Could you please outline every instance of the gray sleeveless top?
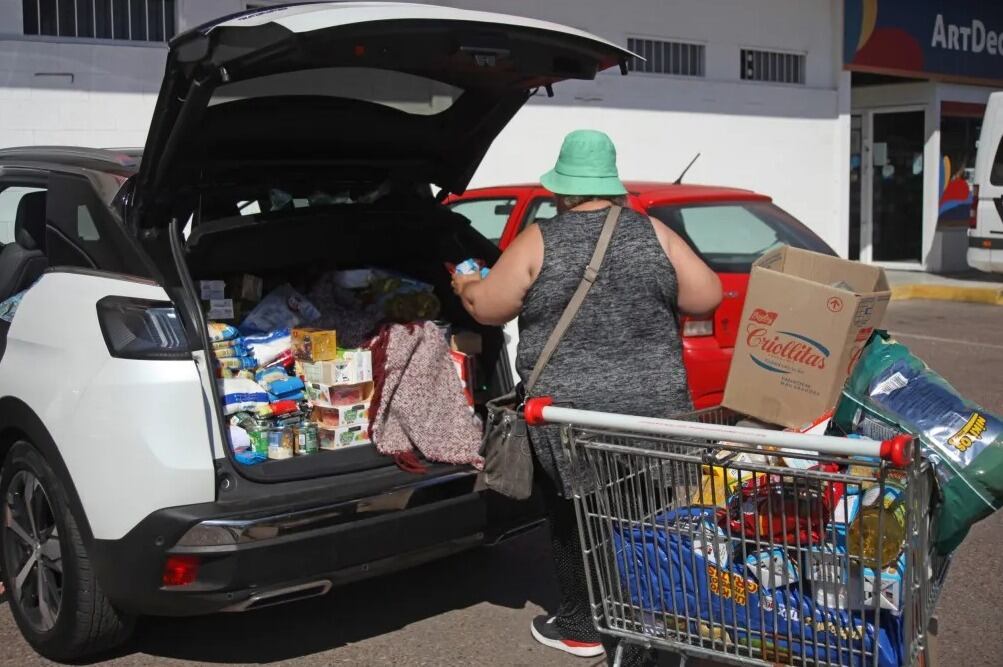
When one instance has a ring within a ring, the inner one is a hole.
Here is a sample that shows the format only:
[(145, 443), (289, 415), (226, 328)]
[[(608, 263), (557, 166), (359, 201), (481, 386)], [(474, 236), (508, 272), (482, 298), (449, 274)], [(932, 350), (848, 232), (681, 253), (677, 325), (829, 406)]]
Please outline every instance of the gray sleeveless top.
[[(570, 407), (653, 417), (668, 417), (691, 409), (677, 317), (677, 282), (675, 270), (659, 243), (648, 217), (624, 208), (595, 283), (531, 394), (535, 396), (552, 396), (557, 403)], [(542, 269), (526, 296), (519, 321), (518, 374), (527, 382), (539, 354), (581, 279), (599, 237), (608, 209), (569, 213), (538, 223), (545, 243)], [(536, 457), (559, 491), (570, 498), (572, 470), (568, 456), (562, 447), (559, 427), (532, 428), (530, 433)]]

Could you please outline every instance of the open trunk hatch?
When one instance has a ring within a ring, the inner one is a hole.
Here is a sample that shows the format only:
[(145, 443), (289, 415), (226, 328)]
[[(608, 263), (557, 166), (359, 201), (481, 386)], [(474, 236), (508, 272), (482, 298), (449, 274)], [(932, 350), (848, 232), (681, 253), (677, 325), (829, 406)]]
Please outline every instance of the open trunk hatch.
[(233, 180), (238, 173), (277, 171), (309, 163), (318, 168), (365, 166), (404, 171), (410, 179), (433, 183), (450, 192), (462, 192), (494, 139), (534, 90), (567, 79), (592, 79), (601, 70), (624, 63), (631, 53), (587, 33), (556, 24), (496, 14), (422, 5), (338, 2), (265, 9), (214, 22), (180, 35), (172, 43), (133, 201), (138, 223), (144, 227), (165, 226), (173, 215), (191, 210), (195, 189)]

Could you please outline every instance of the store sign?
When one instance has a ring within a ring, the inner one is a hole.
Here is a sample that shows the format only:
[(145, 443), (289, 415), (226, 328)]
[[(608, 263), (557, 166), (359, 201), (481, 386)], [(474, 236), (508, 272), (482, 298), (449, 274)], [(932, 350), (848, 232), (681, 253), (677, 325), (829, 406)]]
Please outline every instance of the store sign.
[(922, 77), (997, 85), (1003, 82), (1003, 0), (952, 0), (948, 2), (937, 0), (845, 0), (844, 62), (848, 70)]

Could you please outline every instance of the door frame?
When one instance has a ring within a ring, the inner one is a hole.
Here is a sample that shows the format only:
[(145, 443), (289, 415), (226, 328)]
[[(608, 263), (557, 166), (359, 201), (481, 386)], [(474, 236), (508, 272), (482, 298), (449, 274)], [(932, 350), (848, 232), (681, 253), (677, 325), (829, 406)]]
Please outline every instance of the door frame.
[(914, 261), (875, 261), (873, 257), (873, 227), (874, 223), (873, 206), (873, 179), (874, 171), (873, 158), (874, 132), (873, 123), (875, 114), (914, 112), (922, 112), (924, 116), (923, 156), (924, 168), (923, 186), (925, 202), (926, 178), (926, 158), (927, 144), (926, 130), (929, 110), (927, 104), (908, 104), (904, 105), (885, 106), (851, 110), (851, 114), (862, 116), (862, 151), (860, 213), (860, 261), (892, 269), (921, 270), (925, 265), (923, 254), (926, 250), (925, 237), (926, 233), (925, 208), (920, 220), (921, 244), (921, 256)]

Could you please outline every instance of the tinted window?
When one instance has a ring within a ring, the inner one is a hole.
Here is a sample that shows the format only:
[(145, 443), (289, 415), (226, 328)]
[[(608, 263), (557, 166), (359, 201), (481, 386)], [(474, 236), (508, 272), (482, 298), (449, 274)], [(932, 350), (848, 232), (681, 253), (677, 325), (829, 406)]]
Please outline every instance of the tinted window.
[(470, 220), (472, 227), (488, 239), (497, 244), (501, 238), (516, 202), (516, 198), (491, 198), (456, 202), (449, 208)]
[(741, 273), (749, 271), (753, 262), (766, 251), (784, 244), (826, 254), (835, 255), (834, 251), (821, 239), (809, 229), (790, 215), (768, 202), (736, 202), (686, 206), (657, 206), (650, 209), (650, 214), (665, 223), (688, 242), (713, 270), (723, 273)]
[(65, 266), (90, 268), (142, 276), (148, 275), (149, 271), (140, 256), (140, 252), (128, 239), (94, 191), (89, 182), (83, 177), (64, 175), (52, 175), (46, 205), (47, 226), (46, 241), (46, 252), (51, 266)]
[(1002, 138), (996, 153), (994, 162), (991, 169), (990, 180), (991, 184), (996, 185), (1003, 185), (1003, 140)]
[(22, 197), (27, 194), (44, 190), (44, 188), (13, 185), (0, 190), (0, 243), (7, 244), (14, 241), (14, 227), (17, 209)]

